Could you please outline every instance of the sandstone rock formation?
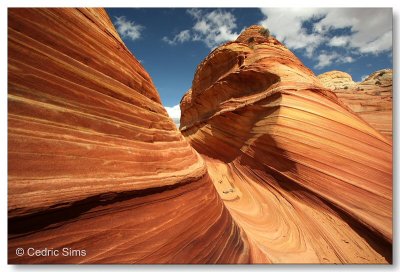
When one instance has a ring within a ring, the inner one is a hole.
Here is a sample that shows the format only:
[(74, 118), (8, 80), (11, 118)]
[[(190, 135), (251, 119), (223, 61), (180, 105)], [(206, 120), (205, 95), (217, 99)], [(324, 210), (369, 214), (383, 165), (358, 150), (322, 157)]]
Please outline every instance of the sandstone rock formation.
[(318, 78), (325, 87), (331, 90), (340, 89), (349, 89), (347, 88), (352, 87), (356, 84), (353, 80), (351, 76), (347, 73), (340, 71), (335, 71), (337, 70), (333, 71), (330, 71), (322, 74), (318, 76)]
[[(249, 27), (239, 38), (216, 49), (200, 64), (195, 75), (192, 88), (182, 99), (181, 134), (167, 114), (149, 75), (123, 43), (103, 9), (9, 9), (8, 20), (8, 249), (9, 263), (380, 263), (391, 262), (392, 228), (392, 187), (391, 142), (343, 105), (299, 59), (279, 42), (257, 26)], [(28, 248), (65, 250), (75, 255), (28, 256)], [(16, 254), (18, 247), (25, 250), (23, 257)]]
[(324, 86), (331, 89), (337, 96), (340, 100), (359, 116), (367, 122), (374, 128), (390, 139), (392, 138), (392, 70), (388, 69), (384, 69), (375, 72), (366, 78), (363, 82), (357, 83), (352, 82), (351, 77), (347, 74), (343, 72), (335, 71), (328, 72), (320, 75), (318, 77)]
[(392, 226), (392, 143), (357, 116), (338, 100), (335, 94), (324, 87), (319, 80), (297, 57), (274, 38), (264, 36), (262, 27), (252, 26), (241, 34), (237, 40), (217, 48), (198, 66), (191, 88), (181, 101), (181, 131), (191, 144), (206, 160), (209, 173), (217, 189), (233, 217), (254, 244), (274, 263), (378, 263), (391, 262)]
[[(161, 104), (158, 94), (148, 74), (120, 39), (105, 11), (101, 9), (10, 9), (8, 19), (8, 178), (9, 263), (247, 263), (259, 260), (265, 262), (265, 258), (257, 259), (245, 235), (235, 223), (219, 197), (207, 173), (205, 162), (181, 135)], [(39, 249), (59, 249), (59, 256), (29, 256), (28, 248)], [(78, 256), (62, 256), (62, 248), (67, 248), (67, 252), (81, 250)], [(25, 254), (21, 257), (16, 255), (16, 248), (24, 248)]]

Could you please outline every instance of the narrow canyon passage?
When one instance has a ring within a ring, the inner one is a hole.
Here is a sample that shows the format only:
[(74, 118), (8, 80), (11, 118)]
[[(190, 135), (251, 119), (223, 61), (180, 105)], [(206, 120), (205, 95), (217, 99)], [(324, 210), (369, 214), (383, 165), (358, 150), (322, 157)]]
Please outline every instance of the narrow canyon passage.
[[(177, 128), (161, 103), (160, 97), (149, 74), (124, 44), (104, 9), (10, 9), (8, 19), (8, 258), (9, 264), (68, 263), (147, 264), (156, 263), (196, 264), (297, 263), (392, 263), (392, 152), (391, 131), (387, 117), (389, 110), (388, 101), (375, 109), (388, 111), (374, 121), (369, 118), (363, 119), (331, 90), (287, 48), (260, 26), (249, 26), (236, 40), (217, 47), (200, 63), (194, 76), (192, 88), (181, 99), (181, 128)], [(44, 256), (41, 252), (65, 249), (69, 252), (80, 251), (81, 255), (67, 256), (58, 255)], [(386, 119), (382, 127), (367, 123), (381, 120)], [(387, 100), (390, 85), (385, 83), (383, 91)], [(381, 79), (388, 80), (389, 71)]]

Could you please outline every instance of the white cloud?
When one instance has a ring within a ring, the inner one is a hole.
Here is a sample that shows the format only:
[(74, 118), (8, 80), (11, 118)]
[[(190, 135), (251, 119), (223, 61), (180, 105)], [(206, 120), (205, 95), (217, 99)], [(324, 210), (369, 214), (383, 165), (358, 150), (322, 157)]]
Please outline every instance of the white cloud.
[(206, 21), (202, 20), (198, 21), (197, 21), (195, 25), (193, 27), (194, 30), (202, 34), (208, 34), (206, 33), (210, 31), (210, 26)]
[(127, 20), (125, 16), (121, 16), (119, 17), (115, 17), (116, 20), (114, 22), (115, 25), (119, 34), (124, 38), (128, 38), (132, 40), (133, 41), (140, 38), (141, 34), (141, 32), (144, 28), (144, 26), (137, 24), (133, 21), (131, 21)]
[(382, 36), (370, 42), (365, 46), (364, 47), (360, 47), (360, 52), (365, 53), (375, 53), (375, 54), (388, 50), (392, 48), (392, 31), (388, 31)]
[(361, 78), (361, 82), (365, 80), (369, 75), (362, 75)]
[(199, 9), (188, 9), (187, 12), (195, 21), (195, 22), (191, 29), (187, 29), (182, 31), (171, 39), (164, 36), (162, 40), (172, 45), (189, 41), (201, 41), (205, 43), (208, 48), (213, 48), (225, 42), (234, 40), (238, 37), (239, 33), (233, 31), (237, 28), (235, 16), (231, 12), (219, 10), (214, 10), (207, 13)]
[[(392, 10), (389, 8), (262, 8), (261, 11), (266, 17), (258, 23), (270, 30), (273, 35), (291, 49), (304, 50), (304, 54), (309, 58), (313, 58), (317, 61), (316, 68), (321, 68), (329, 65), (333, 63), (348, 63), (354, 61), (354, 57), (360, 54), (377, 54), (392, 50)], [(314, 53), (320, 51), (322, 45), (323, 46), (340, 49), (344, 49), (354, 56), (349, 56), (343, 57), (336, 52), (323, 53), (318, 55)], [(309, 27), (303, 27), (306, 22)]]
[(307, 33), (306, 29), (303, 27), (303, 23), (308, 20), (320, 18), (323, 14), (323, 10), (316, 8), (262, 8), (261, 12), (267, 17), (258, 23), (269, 29), (273, 35), (275, 35), (277, 39), (285, 43), (290, 49), (307, 49), (306, 53), (310, 56), (312, 56), (314, 50), (325, 40), (324, 36), (317, 33)]
[(165, 107), (169, 115), (173, 120), (177, 127), (179, 128), (180, 122), (181, 113), (180, 106), (178, 103), (177, 105), (176, 105), (172, 107)]
[(193, 9), (189, 9), (188, 8), (187, 13), (190, 14), (193, 18), (200, 19), (202, 15), (202, 11), (201, 10), (196, 8), (191, 8)]
[(342, 63), (350, 63), (354, 62), (354, 60), (351, 56), (347, 56), (345, 57), (338, 60), (338, 61)]
[(334, 52), (335, 53), (328, 54), (324, 53), (319, 55), (317, 58), (318, 62), (316, 66), (315, 64), (315, 68), (319, 69), (330, 65), (333, 63), (334, 59), (336, 59), (338, 56), (338, 54)]
[(175, 35), (173, 39), (170, 39), (167, 37), (166, 36), (161, 39), (171, 45), (174, 45), (178, 43), (182, 43), (190, 40), (191, 36), (190, 35), (190, 31), (188, 30), (184, 30)]
[(334, 8), (332, 9), (326, 9), (326, 15), (322, 20), (314, 25), (314, 29), (321, 34), (326, 34), (332, 30), (346, 28), (350, 28), (352, 34), (349, 36), (349, 47), (354, 48), (363, 53), (378, 53), (392, 49), (392, 10), (389, 8)]
[(316, 69), (320, 69), (330, 65), (333, 63), (350, 63), (354, 62), (354, 58), (350, 56), (344, 56), (334, 51), (329, 53), (322, 51), (321, 54), (318, 55), (316, 59), (319, 62), (314, 66)]
[(215, 10), (209, 13), (203, 14), (199, 17), (195, 17), (197, 21), (193, 29), (200, 37), (203, 42), (210, 48), (212, 48), (224, 42), (235, 40), (239, 34), (232, 31), (237, 27), (236, 22), (235, 16), (231, 13), (226, 11)]
[(349, 43), (350, 37), (348, 36), (333, 36), (335, 37), (331, 38), (328, 44), (333, 47), (341, 47), (345, 46)]

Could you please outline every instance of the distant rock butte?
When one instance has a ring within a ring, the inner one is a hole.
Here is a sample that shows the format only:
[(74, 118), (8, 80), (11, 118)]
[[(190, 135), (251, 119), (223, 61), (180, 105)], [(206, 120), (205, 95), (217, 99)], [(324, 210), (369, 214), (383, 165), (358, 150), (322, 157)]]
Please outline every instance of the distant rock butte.
[[(241, 34), (236, 41), (227, 43), (217, 48), (198, 66), (191, 89), (182, 99), (181, 133), (161, 105), (159, 96), (149, 75), (122, 42), (104, 9), (10, 9), (8, 15), (8, 263), (320, 263), (391, 263), (392, 235), (392, 143), (351, 111), (291, 52), (259, 26), (252, 26)], [(16, 248), (66, 248), (86, 250), (85, 256), (17, 257)]]
[(357, 83), (355, 83), (350, 75), (344, 72), (340, 71), (329, 71), (318, 76), (318, 77), (324, 86), (332, 90), (342, 88), (346, 88), (354, 86)]
[(338, 98), (359, 116), (367, 122), (374, 128), (390, 139), (392, 138), (392, 70), (388, 69), (384, 69), (375, 72), (368, 76), (364, 81), (357, 83), (353, 82), (350, 76), (344, 72), (334, 71), (329, 72), (319, 75), (318, 77), (324, 86), (331, 89), (336, 94)]
[[(236, 41), (227, 43), (212, 51), (197, 68), (191, 89), (186, 93), (181, 102), (181, 131), (191, 144), (206, 160), (212, 180), (234, 219), (243, 229), (252, 242), (274, 263), (378, 263), (391, 261), (392, 227), (392, 147), (391, 142), (357, 116), (329, 90), (321, 82), (294, 54), (273, 37), (265, 37), (263, 27), (252, 26), (241, 34)], [(342, 84), (351, 84), (351, 77), (344, 77), (342, 72), (340, 76)], [(335, 73), (331, 78), (339, 78), (339, 73)]]

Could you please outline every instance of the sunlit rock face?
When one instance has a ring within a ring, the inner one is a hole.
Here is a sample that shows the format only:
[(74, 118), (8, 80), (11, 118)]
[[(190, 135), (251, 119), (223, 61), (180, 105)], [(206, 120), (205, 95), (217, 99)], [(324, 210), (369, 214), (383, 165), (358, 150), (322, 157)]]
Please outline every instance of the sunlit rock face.
[[(207, 171), (205, 162), (183, 137), (167, 114), (149, 75), (120, 39), (104, 9), (9, 9), (8, 20), (8, 171), (9, 263), (234, 263), (269, 262), (248, 239), (245, 233), (233, 220), (215, 189)], [(42, 249), (59, 249), (59, 256), (28, 256), (27, 248)], [(26, 254), (20, 258), (16, 254), (16, 248), (24, 248)], [(66, 253), (74, 256), (63, 256), (62, 248), (67, 248)]]
[(384, 69), (375, 72), (368, 76), (364, 81), (357, 83), (349, 83), (344, 76), (340, 77), (332, 77), (332, 74), (336, 75), (339, 73), (348, 75), (342, 72), (336, 71), (328, 72), (318, 76), (324, 86), (333, 90), (337, 97), (353, 111), (370, 125), (391, 140), (392, 136), (392, 69)]
[[(391, 142), (360, 118), (343, 103), (291, 52), (261, 27), (253, 26), (242, 33), (236, 41), (225, 44), (214, 50), (199, 66), (194, 77), (192, 89), (182, 98), (181, 134), (167, 114), (149, 75), (122, 42), (104, 9), (8, 9), (8, 249), (9, 263), (337, 263), (391, 263), (392, 233), (392, 187)], [(60, 254), (47, 256), (28, 255), (29, 249), (58, 249)], [(16, 256), (16, 248), (25, 248), (25, 256)]]
[(217, 190), (235, 221), (242, 229), (251, 242), (273, 263), (382, 263), (391, 262), (392, 239), (392, 145), (390, 141), (359, 117), (342, 102), (289, 50), (259, 26), (253, 26), (243, 32), (236, 41), (224, 44), (210, 53), (198, 67), (193, 80), (192, 88), (186, 93), (181, 102), (181, 131), (188, 141), (205, 159), (209, 173)]
[(348, 88), (353, 86), (356, 84), (353, 80), (351, 76), (347, 73), (340, 71), (335, 71), (337, 70), (333, 71), (330, 71), (322, 74), (318, 76), (318, 78), (325, 87), (331, 90)]

